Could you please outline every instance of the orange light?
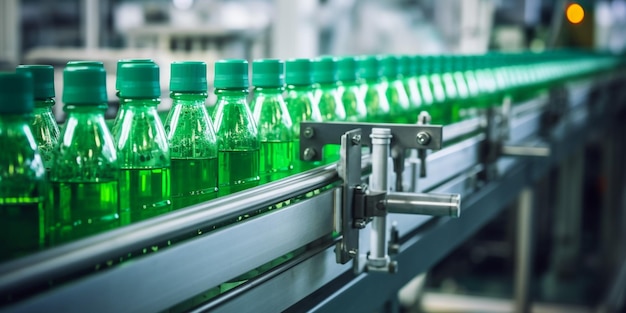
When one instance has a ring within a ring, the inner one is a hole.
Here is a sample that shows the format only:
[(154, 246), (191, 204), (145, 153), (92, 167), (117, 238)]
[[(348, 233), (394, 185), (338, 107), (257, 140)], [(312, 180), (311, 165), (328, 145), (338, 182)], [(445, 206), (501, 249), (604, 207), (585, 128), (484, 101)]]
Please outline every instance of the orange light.
[(577, 24), (581, 22), (584, 18), (584, 9), (580, 5), (576, 3), (572, 3), (567, 7), (566, 11), (566, 15), (569, 22), (573, 24)]

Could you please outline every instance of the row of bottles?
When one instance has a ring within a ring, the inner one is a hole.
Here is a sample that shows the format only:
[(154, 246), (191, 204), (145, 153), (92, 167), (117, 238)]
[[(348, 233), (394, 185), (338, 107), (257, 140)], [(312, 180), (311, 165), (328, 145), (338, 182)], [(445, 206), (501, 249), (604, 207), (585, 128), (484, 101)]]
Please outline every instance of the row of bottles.
[[(214, 83), (217, 100), (213, 107), (205, 106), (208, 93), (207, 70), (205, 62), (175, 62), (171, 64), (170, 91), (172, 106), (164, 123), (158, 116), (157, 108), (160, 102), (159, 67), (150, 59), (131, 59), (118, 61), (116, 88), (121, 107), (109, 132), (103, 114), (107, 108), (106, 75), (102, 62), (70, 61), (63, 72), (63, 101), (67, 119), (61, 133), (50, 109), (55, 104), (53, 70), (51, 66), (26, 65), (18, 67), (15, 73), (3, 73), (0, 77), (0, 144), (11, 152), (0, 153), (0, 214), (3, 225), (0, 240), (3, 259), (101, 232), (252, 187), (309, 169), (314, 165), (298, 160), (300, 122), (305, 121), (343, 121), (389, 123), (415, 123), (420, 111), (429, 111), (434, 124), (448, 124), (475, 116), (488, 107), (500, 104), (506, 98), (522, 101), (557, 84), (617, 67), (621, 60), (612, 56), (565, 51), (540, 54), (508, 54), (421, 56), (373, 56), (282, 60), (273, 59), (255, 60), (252, 65), (253, 98), (248, 104), (249, 83), (248, 62), (244, 60), (222, 60), (215, 63)], [(323, 151), (326, 162), (337, 160), (338, 148), (330, 146)]]

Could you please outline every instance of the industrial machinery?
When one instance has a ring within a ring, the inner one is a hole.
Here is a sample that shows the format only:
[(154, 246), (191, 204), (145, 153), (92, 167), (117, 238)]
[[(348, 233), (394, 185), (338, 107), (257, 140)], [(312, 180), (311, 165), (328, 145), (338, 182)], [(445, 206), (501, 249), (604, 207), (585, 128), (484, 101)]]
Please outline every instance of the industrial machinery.
[[(289, 311), (340, 312), (397, 311), (397, 290), (418, 274), (425, 272), (518, 197), (520, 211), (530, 211), (534, 183), (584, 144), (594, 133), (612, 137), (623, 118), (625, 100), (623, 76), (607, 74), (564, 84), (519, 103), (506, 102), (473, 118), (445, 126), (429, 125), (427, 116), (421, 115), (419, 124), (305, 123), (301, 125), (301, 159), (319, 160), (324, 144), (341, 144), (341, 160), (270, 183), (0, 265), (0, 292), (3, 312), (147, 312), (170, 311), (261, 312)], [(518, 284), (521, 306), (528, 298), (522, 265)], [(526, 234), (530, 231), (529, 219), (521, 219)], [(522, 253), (531, 247), (521, 244)]]

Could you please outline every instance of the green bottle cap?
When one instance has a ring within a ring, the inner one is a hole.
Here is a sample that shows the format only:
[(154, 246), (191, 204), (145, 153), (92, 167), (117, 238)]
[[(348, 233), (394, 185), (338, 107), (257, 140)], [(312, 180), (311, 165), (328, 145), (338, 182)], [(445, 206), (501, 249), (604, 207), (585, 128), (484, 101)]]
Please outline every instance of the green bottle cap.
[(381, 75), (387, 78), (392, 79), (397, 77), (398, 73), (398, 60), (396, 56), (392, 55), (383, 56), (380, 62), (381, 71)]
[(253, 85), (256, 87), (282, 87), (285, 82), (285, 78), (284, 71), (285, 65), (283, 61), (276, 59), (265, 59), (261, 60), (255, 60), (253, 63), (253, 71), (252, 75)]
[(380, 67), (379, 65), (380, 61), (380, 57), (376, 56), (364, 56), (357, 59), (358, 71), (358, 76), (362, 79), (378, 79), (380, 76)]
[(422, 73), (427, 74), (439, 73), (440, 69), (438, 68), (439, 64), (436, 57), (435, 56), (427, 55), (421, 55), (423, 56), (418, 56), (418, 68)]
[(101, 104), (107, 102), (106, 83), (106, 73), (102, 62), (92, 61), (69, 61), (66, 66), (63, 73), (64, 88), (63, 89), (63, 102), (66, 104)]
[(312, 84), (311, 60), (302, 58), (303, 59), (290, 59), (285, 62), (285, 72), (286, 70), (285, 78), (286, 84), (291, 85), (303, 85), (307, 86)]
[(336, 58), (332, 57), (321, 57), (313, 60), (312, 67), (312, 77), (314, 83), (334, 83), (337, 81), (337, 77)]
[(441, 67), (443, 71), (447, 73), (452, 72), (455, 70), (454, 67), (454, 56), (450, 55), (444, 55), (440, 56)]
[(444, 64), (445, 66), (444, 57), (441, 55), (438, 55), (434, 56), (428, 56), (427, 59), (430, 63), (432, 67), (431, 68), (432, 72), (435, 73), (440, 73), (440, 74), (445, 72), (445, 69)]
[(229, 59), (227, 60), (220, 60), (215, 63), (215, 77), (214, 82), (215, 88), (221, 89), (234, 88), (247, 89), (249, 85), (248, 76), (248, 61), (241, 59)]
[(16, 68), (16, 72), (30, 72), (32, 76), (33, 80), (34, 95), (34, 99), (39, 100), (55, 97), (54, 80), (54, 70), (53, 66), (47, 65), (20, 65)]
[(34, 104), (33, 99), (33, 80), (31, 72), (20, 72), (22, 71), (14, 73), (6, 72), (0, 72), (0, 114), (23, 114), (32, 112)]
[(355, 57), (345, 57), (338, 59), (337, 63), (338, 81), (355, 81), (357, 78), (357, 63)]
[(120, 88), (121, 80), (119, 75), (122, 65), (130, 63), (156, 63), (151, 59), (120, 59), (122, 60), (118, 60), (117, 64), (116, 77), (116, 83), (115, 90), (119, 92)]
[(125, 98), (156, 98), (160, 97), (161, 91), (160, 87), (159, 68), (156, 63), (147, 63), (126, 63), (122, 64), (117, 75), (119, 83), (119, 96)]
[(182, 62), (175, 62), (171, 63), (171, 73), (169, 89), (173, 92), (192, 92), (190, 93), (205, 92), (208, 90), (207, 73), (207, 66), (205, 62), (197, 61), (186, 61)]
[(413, 76), (416, 74), (416, 69), (414, 60), (411, 56), (407, 55), (403, 55), (399, 57), (399, 70), (398, 68), (399, 74), (400, 74), (404, 77), (408, 77)]

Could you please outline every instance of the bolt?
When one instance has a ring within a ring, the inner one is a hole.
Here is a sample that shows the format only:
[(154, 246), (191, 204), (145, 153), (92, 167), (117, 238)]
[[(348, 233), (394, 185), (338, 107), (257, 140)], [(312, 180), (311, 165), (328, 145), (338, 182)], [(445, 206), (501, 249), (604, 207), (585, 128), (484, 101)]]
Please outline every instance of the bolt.
[(312, 138), (314, 135), (314, 131), (312, 127), (306, 127), (303, 132), (303, 136), (308, 139)]
[(431, 117), (429, 113), (425, 111), (421, 111), (419, 115), (418, 116), (418, 125), (425, 125), (430, 124), (431, 120)]
[(348, 255), (353, 258), (357, 256), (358, 252), (358, 250), (356, 249), (352, 249), (348, 251)]
[(380, 202), (376, 203), (376, 209), (381, 210), (385, 210), (386, 208), (386, 204), (385, 202), (387, 201), (378, 201)]
[(316, 153), (315, 149), (309, 147), (304, 150), (304, 160), (310, 161), (311, 159), (312, 161), (316, 154)]
[(351, 140), (353, 145), (360, 145), (361, 141), (361, 135), (359, 134), (357, 134), (353, 136)]
[(417, 133), (416, 138), (418, 144), (423, 145), (427, 145), (430, 143), (431, 139), (430, 135), (427, 132), (421, 131)]
[(356, 220), (354, 223), (356, 228), (360, 229), (364, 229), (366, 226), (366, 224), (364, 220)]
[(391, 261), (388, 265), (388, 269), (389, 273), (393, 274), (397, 273), (398, 269), (398, 266), (397, 261)]

